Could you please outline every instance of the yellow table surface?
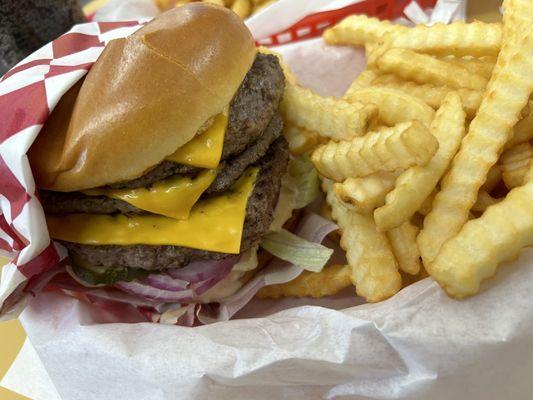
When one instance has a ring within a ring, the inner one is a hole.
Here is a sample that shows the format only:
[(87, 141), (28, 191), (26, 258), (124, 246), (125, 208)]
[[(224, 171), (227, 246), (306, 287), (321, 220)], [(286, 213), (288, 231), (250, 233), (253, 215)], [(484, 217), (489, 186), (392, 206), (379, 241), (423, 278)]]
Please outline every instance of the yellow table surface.
[[(0, 377), (3, 377), (16, 356), (23, 343), (25, 337), (24, 332), (18, 321), (0, 322), (0, 341), (1, 345), (0, 360)], [(497, 10), (501, 4), (501, 0), (469, 0), (468, 7), (468, 14), (471, 19), (476, 19), (488, 22), (492, 22), (500, 20), (500, 15)], [(23, 400), (28, 399), (0, 387), (0, 400)], [(0, 259), (0, 265), (4, 264)]]

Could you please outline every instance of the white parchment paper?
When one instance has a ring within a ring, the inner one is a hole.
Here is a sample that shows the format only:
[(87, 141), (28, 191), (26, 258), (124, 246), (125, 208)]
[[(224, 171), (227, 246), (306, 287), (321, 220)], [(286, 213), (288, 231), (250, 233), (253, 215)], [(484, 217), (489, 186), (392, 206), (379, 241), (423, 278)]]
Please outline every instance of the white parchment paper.
[[(62, 399), (215, 399), (318, 399), (323, 398), (382, 399), (531, 399), (533, 367), (533, 269), (531, 265), (533, 249), (528, 249), (517, 262), (502, 266), (496, 277), (487, 283), (480, 294), (463, 301), (452, 300), (429, 278), (406, 288), (388, 301), (337, 310), (316, 306), (305, 306), (288, 309), (261, 318), (239, 319), (196, 328), (190, 328), (149, 324), (91, 324), (92, 307), (64, 296), (48, 293), (33, 301), (20, 318), (42, 362)], [(27, 376), (18, 373), (19, 387), (31, 384)], [(12, 376), (9, 387), (17, 387)]]
[[(406, 288), (389, 300), (378, 304), (362, 304), (351, 288), (332, 298), (316, 300), (305, 299), (255, 300), (239, 313), (235, 320), (194, 328), (141, 323), (133, 324), (114, 323), (117, 317), (63, 295), (46, 293), (33, 300), (20, 318), (33, 347), (27, 344), (13, 368), (1, 384), (11, 389), (42, 399), (84, 400), (147, 399), (405, 399), (531, 399), (533, 390), (533, 267), (533, 249), (525, 250), (519, 260), (501, 267), (496, 277), (488, 281), (479, 295), (462, 301), (452, 300), (429, 278)], [(326, 47), (318, 40), (286, 46), (281, 50), (301, 82), (325, 95), (340, 95), (365, 64), (358, 49)]]

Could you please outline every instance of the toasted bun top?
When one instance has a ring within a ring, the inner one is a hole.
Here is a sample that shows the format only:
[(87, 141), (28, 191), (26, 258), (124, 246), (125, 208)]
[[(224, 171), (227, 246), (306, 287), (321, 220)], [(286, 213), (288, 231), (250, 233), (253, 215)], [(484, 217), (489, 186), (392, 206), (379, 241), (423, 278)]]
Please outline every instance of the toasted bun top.
[(59, 191), (81, 190), (137, 178), (192, 139), (204, 122), (224, 109), (237, 91), (255, 57), (255, 47), (249, 31), (237, 15), (222, 7), (199, 2), (176, 8), (161, 15), (128, 38), (111, 41), (87, 75), (84, 81), (74, 86), (61, 100), (41, 131), (29, 152), (30, 162), (39, 188)]

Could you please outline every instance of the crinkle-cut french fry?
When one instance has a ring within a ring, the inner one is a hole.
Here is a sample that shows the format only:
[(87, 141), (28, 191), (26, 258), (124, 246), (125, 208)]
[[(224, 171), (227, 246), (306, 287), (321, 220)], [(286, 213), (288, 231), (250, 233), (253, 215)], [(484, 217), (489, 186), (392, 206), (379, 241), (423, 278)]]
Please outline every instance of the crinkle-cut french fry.
[(466, 223), (458, 234), (443, 245), (435, 260), (426, 268), (431, 275), (446, 291), (449, 295), (459, 298), (475, 294), (479, 291), (480, 283), (494, 274), (499, 263), (515, 259), (523, 247), (533, 245), (533, 208), (530, 203), (533, 198), (533, 181), (525, 185), (512, 190), (503, 201), (488, 208), (481, 217)]
[(501, 46), (502, 36), (501, 24), (494, 23), (490, 24), (479, 22), (467, 23), (460, 21), (449, 24), (438, 23), (430, 27), (423, 25), (419, 25), (411, 29), (405, 30), (393, 36), (390, 45), (392, 47), (410, 49), (419, 52), (442, 56), (448, 55), (461, 56), (473, 56), (477, 57), (490, 56), (497, 56)]
[(385, 128), (380, 131), (370, 133), (363, 137), (353, 139), (349, 141), (330, 142), (317, 148), (312, 155), (312, 161), (319, 172), (324, 176), (336, 181), (341, 182), (350, 177), (364, 177), (377, 172), (385, 172), (408, 168), (414, 165), (425, 165), (438, 150), (438, 141), (423, 124), (416, 120), (399, 124), (391, 128)]
[(393, 73), (405, 79), (420, 83), (430, 83), (436, 85), (442, 85), (457, 89), (464, 88), (475, 90), (484, 90), (487, 84), (487, 79), (479, 75), (470, 72), (464, 68), (459, 66), (450, 64), (429, 55), (423, 54), (419, 54), (410, 50), (393, 48), (385, 52), (382, 56), (377, 59), (377, 65), (380, 70), (387, 73)]
[(377, 77), (373, 83), (376, 86), (382, 86), (394, 88), (401, 90), (424, 101), (430, 106), (436, 110), (441, 106), (443, 100), (449, 92), (456, 91), (461, 98), (464, 110), (469, 118), (473, 118), (477, 112), (483, 96), (482, 92), (468, 89), (461, 89), (455, 90), (446, 86), (436, 86), (432, 84), (420, 84), (410, 81), (405, 81), (391, 74), (385, 74)]
[(402, 281), (397, 262), (392, 251), (389, 241), (385, 234), (378, 232), (371, 217), (359, 214), (349, 209), (338, 199), (333, 190), (333, 182), (323, 179), (323, 188), (327, 195), (326, 199), (332, 209), (332, 214), (342, 231), (340, 245), (346, 252), (347, 259), (351, 269), (351, 279), (356, 288), (356, 293), (370, 302), (377, 302), (392, 296), (401, 289)]
[(414, 120), (418, 120), (428, 127), (433, 119), (435, 113), (433, 109), (423, 101), (399, 89), (380, 87), (370, 87), (354, 91), (344, 98), (349, 102), (354, 101), (366, 104), (373, 104), (377, 105), (379, 114), (378, 113), (379, 120), (389, 126), (393, 126), (403, 122)]
[(372, 44), (365, 46), (366, 60), (368, 68), (378, 68), (377, 62), (379, 58), (385, 54), (390, 48), (384, 43), (372, 43)]
[(529, 168), (529, 164), (533, 157), (533, 146), (528, 142), (516, 146), (504, 152), (501, 156), (500, 161), (500, 165), (502, 172), (502, 178), (507, 188), (511, 189), (523, 185), (525, 176)]
[(465, 132), (465, 122), (466, 116), (462, 108), (459, 96), (452, 91), (445, 98), (442, 105), (436, 113), (430, 128), (432, 135), (438, 140), (439, 148), (436, 154), (426, 165), (411, 167), (400, 175), (396, 182), (396, 187), (386, 195), (386, 204), (375, 211), (374, 216), (377, 227), (382, 231), (387, 231), (402, 224), (403, 222), (408, 221), (421, 206), (424, 201), (436, 187), (439, 181), (448, 168), (451, 161), (459, 148)]
[(256, 13), (265, 8), (275, 3), (276, 3), (277, 0), (266, 0), (268, 1), (260, 2), (254, 1), (255, 4), (254, 5), (252, 12), (252, 14)]
[(526, 142), (533, 138), (533, 112), (531, 112), (515, 124), (513, 131), (513, 135), (511, 139), (505, 144), (505, 149), (511, 148), (518, 144)]
[(496, 57), (485, 57), (481, 58), (467, 57), (460, 57), (449, 56), (442, 58), (442, 60), (451, 64), (459, 66), (464, 68), (470, 72), (482, 76), (488, 80), (491, 76), (496, 61)]
[(257, 50), (261, 53), (273, 55), (277, 57), (281, 67), (284, 73), (287, 83), (292, 85), (296, 85), (298, 81), (297, 80), (294, 74), (288, 65), (284, 60), (281, 54), (268, 48), (263, 46), (259, 46)]
[(482, 189), (487, 192), (491, 192), (501, 180), (502, 178), (502, 172), (500, 166), (496, 164), (489, 171), (485, 182), (482, 186), (481, 189)]
[(430, 194), (423, 202), (420, 206), (419, 210), (417, 210), (418, 213), (424, 216), (428, 215), (431, 211), (432, 207), (432, 204), (437, 192), (435, 188)]
[(411, 275), (416, 275), (420, 270), (421, 265), (420, 254), (416, 240), (419, 230), (419, 228), (407, 221), (401, 225), (388, 231), (387, 233), (393, 252), (397, 259), (400, 270)]
[[(188, 4), (193, 1), (191, 0), (177, 0), (173, 5), (174, 7), (178, 7), (187, 4)], [(163, 11), (168, 9), (168, 7), (163, 8), (161, 7), (160, 7)], [(168, 6), (170, 3), (170, 2), (166, 2)]]
[[(451, 167), (441, 183), (441, 190), (434, 199), (432, 212), (425, 219), (424, 228), (419, 235), (418, 240), (422, 256), (426, 265), (434, 260), (443, 244), (459, 232), (468, 219), (469, 212), (476, 200), (480, 188), (485, 181), (489, 170), (497, 161), (499, 154), (512, 134), (512, 128), (518, 120), (522, 109), (526, 104), (533, 89), (533, 57), (533, 31), (530, 26), (533, 16), (533, 3), (528, 1), (519, 4), (521, 22), (509, 24), (508, 15), (504, 13), (504, 26), (503, 43), (493, 75), (485, 93), (480, 109), (470, 125), (469, 131), (452, 163)], [(505, 2), (508, 8), (513, 2)]]
[(286, 283), (267, 286), (263, 288), (257, 293), (257, 297), (263, 299), (267, 298), (272, 299), (277, 299), (281, 297), (309, 297), (318, 298), (333, 295), (352, 284), (350, 279), (351, 271), (349, 265), (333, 265), (325, 267), (321, 272), (303, 271), (298, 277), (293, 280)]
[(334, 187), (334, 191), (341, 200), (347, 203), (352, 204), (357, 211), (362, 214), (370, 214), (378, 207), (382, 206), (385, 202), (385, 196), (394, 188), (395, 182), (400, 172), (397, 171), (393, 172), (384, 172), (378, 173), (362, 178), (348, 178), (342, 183), (335, 183)]
[(502, 173), (503, 180), (505, 185), (508, 189), (512, 189), (519, 186), (523, 184), (526, 173), (527, 173), (530, 160), (524, 160), (524, 163), (519, 167), (513, 167), (513, 169)]
[(331, 28), (325, 30), (323, 37), (326, 43), (340, 45), (353, 45), (362, 46), (369, 42), (377, 42), (383, 39), (384, 35), (390, 32), (398, 33), (410, 29), (400, 25), (394, 25), (387, 21), (381, 21), (376, 18), (372, 18), (362, 15), (353, 15), (346, 18)]
[(345, 93), (343, 99), (350, 97), (352, 93), (360, 89), (366, 88), (372, 85), (373, 80), (378, 76), (377, 72), (373, 70), (366, 69), (358, 76), (356, 78), (352, 83)]
[(224, 7), (225, 5), (225, 4), (224, 0), (203, 0), (201, 1), (205, 2), (218, 5)]
[(375, 105), (356, 103), (355, 102), (349, 103), (343, 100), (335, 99), (331, 97), (322, 97), (314, 93), (310, 90), (294, 85), (286, 85), (284, 96), (281, 106), (282, 111), (288, 121), (324, 136), (337, 140), (349, 139), (364, 134), (370, 118), (377, 115), (377, 108)]
[(243, 19), (247, 18), (251, 13), (252, 9), (252, 7), (250, 3), (250, 0), (234, 0), (232, 5), (231, 6), (231, 10), (241, 17)]
[(321, 139), (319, 135), (315, 133), (299, 127), (290, 124), (285, 127), (283, 134), (288, 143), (290, 152), (295, 155), (300, 155), (312, 150), (320, 143)]
[(476, 203), (472, 206), (472, 211), (481, 212), (485, 212), (487, 208), (493, 205), (498, 203), (500, 200), (493, 197), (485, 190), (484, 189), (480, 189)]
[(529, 168), (524, 178), (524, 184), (526, 184), (533, 181), (533, 160), (530, 160)]

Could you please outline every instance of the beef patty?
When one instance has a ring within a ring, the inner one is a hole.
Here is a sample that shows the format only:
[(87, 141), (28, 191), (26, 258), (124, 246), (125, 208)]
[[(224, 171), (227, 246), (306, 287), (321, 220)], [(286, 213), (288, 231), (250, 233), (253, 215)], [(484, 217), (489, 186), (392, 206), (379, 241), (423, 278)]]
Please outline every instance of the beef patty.
[[(248, 166), (255, 163), (266, 154), (269, 147), (281, 134), (283, 129), (283, 122), (279, 114), (275, 114), (267, 128), (257, 140), (257, 141), (240, 153), (227, 159), (220, 164), (218, 173), (216, 178), (203, 195), (207, 196), (225, 191), (235, 183)], [(44, 210), (48, 213), (93, 213), (97, 214), (130, 213), (142, 214), (144, 211), (124, 201), (104, 196), (90, 196), (80, 192), (58, 192), (41, 190), (40, 195)]]
[[(197, 260), (219, 259), (229, 256), (224, 253), (212, 252), (177, 246), (161, 245), (132, 245), (128, 246), (106, 245), (85, 245), (68, 242), (61, 242), (67, 247), (69, 251), (93, 265), (111, 268), (116, 267), (135, 267), (150, 270), (154, 270), (180, 267)], [(252, 194), (248, 200), (241, 244), (241, 252), (245, 251), (259, 243), (261, 236), (267, 232), (273, 220), (273, 215), (281, 184), (281, 179), (285, 171), (289, 156), (287, 143), (284, 138), (280, 137), (273, 142), (264, 156), (255, 164), (260, 168), (257, 177)]]
[[(248, 72), (230, 104), (227, 130), (225, 135), (221, 160), (225, 160), (239, 154), (258, 140), (267, 127), (269, 123), (277, 112), (284, 91), (285, 78), (277, 57), (270, 55), (258, 53), (251, 68)], [(114, 188), (132, 188), (145, 187), (155, 182), (176, 174), (187, 174), (198, 173), (201, 169), (169, 161), (163, 161), (139, 178), (125, 182), (109, 185)]]

